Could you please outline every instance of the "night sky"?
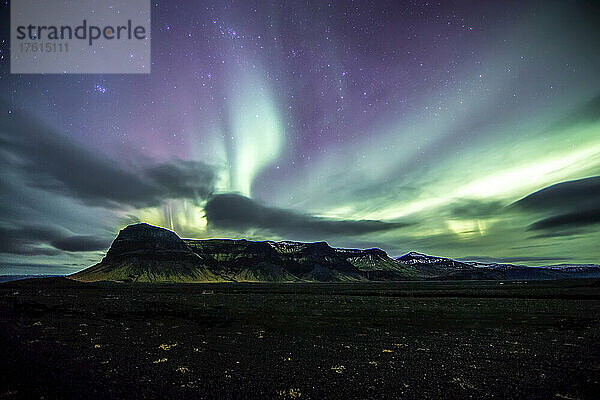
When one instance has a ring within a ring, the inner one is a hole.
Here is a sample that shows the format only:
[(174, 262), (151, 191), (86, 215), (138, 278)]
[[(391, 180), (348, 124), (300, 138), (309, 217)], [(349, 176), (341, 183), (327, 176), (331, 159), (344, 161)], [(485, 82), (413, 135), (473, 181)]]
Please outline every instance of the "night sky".
[(9, 3), (2, 3), (0, 37), (0, 273), (70, 273), (97, 262), (120, 229), (139, 220), (172, 229), (183, 237), (327, 241), (333, 246), (382, 248), (394, 256), (414, 251), (463, 259), (509, 262), (530, 265), (600, 263), (600, 15), (595, 1), (444, 1), (440, 2), (338, 1), (219, 1), (152, 1), (152, 74), (144, 75), (9, 75)]

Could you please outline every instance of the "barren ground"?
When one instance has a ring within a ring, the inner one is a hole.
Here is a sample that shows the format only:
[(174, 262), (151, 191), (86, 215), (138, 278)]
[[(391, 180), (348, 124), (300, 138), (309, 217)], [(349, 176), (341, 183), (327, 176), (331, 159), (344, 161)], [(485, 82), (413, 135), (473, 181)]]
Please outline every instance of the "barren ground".
[(600, 393), (600, 282), (595, 280), (527, 283), (471, 282), (415, 282), (352, 284), (127, 284), (107, 283), (85, 284), (61, 278), (46, 278), (0, 284), (0, 398), (170, 398), (308, 398), (331, 399), (366, 398), (496, 398), (593, 399)]

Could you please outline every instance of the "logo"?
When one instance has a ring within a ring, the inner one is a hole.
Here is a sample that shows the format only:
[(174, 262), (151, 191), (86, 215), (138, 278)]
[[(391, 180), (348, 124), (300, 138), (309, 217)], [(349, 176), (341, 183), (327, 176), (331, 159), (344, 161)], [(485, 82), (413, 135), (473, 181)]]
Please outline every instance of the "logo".
[(11, 5), (11, 73), (150, 73), (150, 0), (122, 0), (118, 1), (82, 0), (12, 0)]

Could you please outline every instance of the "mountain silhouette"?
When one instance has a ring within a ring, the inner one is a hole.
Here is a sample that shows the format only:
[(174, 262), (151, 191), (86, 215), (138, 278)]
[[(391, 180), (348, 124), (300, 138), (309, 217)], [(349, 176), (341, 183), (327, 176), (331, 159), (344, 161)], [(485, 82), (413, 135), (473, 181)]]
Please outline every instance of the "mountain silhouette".
[(127, 226), (120, 232), (101, 262), (69, 277), (83, 281), (172, 282), (337, 282), (421, 280), (425, 279), (456, 280), (558, 279), (572, 277), (600, 277), (600, 267), (592, 265), (536, 268), (503, 264), (487, 264), (464, 262), (412, 252), (394, 259), (381, 249), (357, 249), (333, 248), (325, 242), (257, 241), (221, 239), (195, 240), (181, 238), (172, 231), (144, 223)]

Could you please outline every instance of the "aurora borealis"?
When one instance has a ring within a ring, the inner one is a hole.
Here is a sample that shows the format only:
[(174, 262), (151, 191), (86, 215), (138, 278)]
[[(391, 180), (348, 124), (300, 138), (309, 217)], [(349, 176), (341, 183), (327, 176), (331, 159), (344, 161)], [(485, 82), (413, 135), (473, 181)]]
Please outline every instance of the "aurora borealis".
[[(380, 247), (394, 256), (414, 251), (463, 259), (500, 261), (532, 265), (600, 262), (600, 65), (599, 6), (592, 1), (323, 2), (229, 1), (181, 2), (152, 1), (152, 73), (148, 75), (9, 75), (8, 23), (0, 27), (0, 158), (4, 167), (0, 172), (0, 273), (71, 273), (98, 261), (119, 229), (140, 220), (172, 229), (183, 237), (326, 241), (338, 247)], [(9, 4), (1, 4), (2, 20), (8, 21)]]

